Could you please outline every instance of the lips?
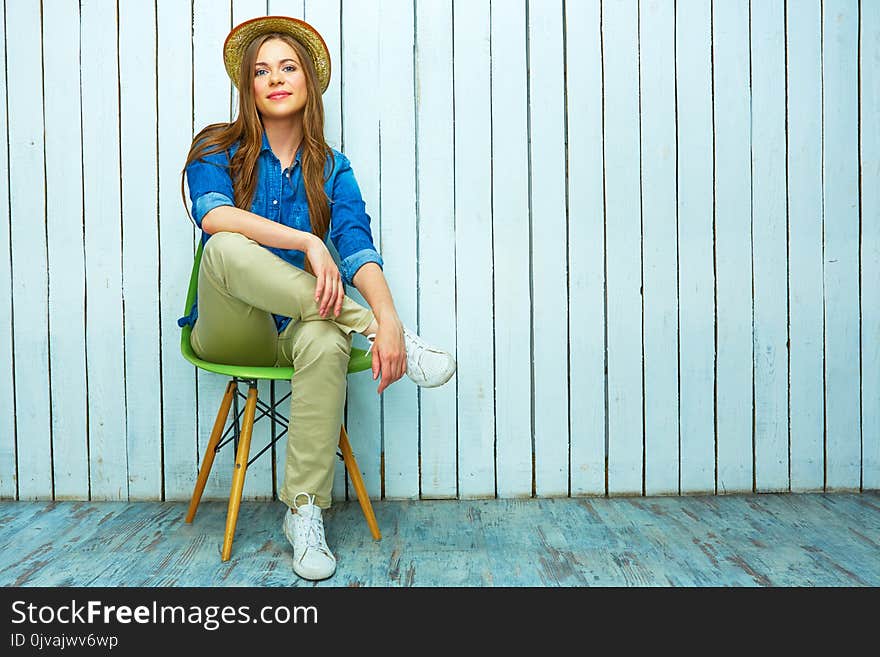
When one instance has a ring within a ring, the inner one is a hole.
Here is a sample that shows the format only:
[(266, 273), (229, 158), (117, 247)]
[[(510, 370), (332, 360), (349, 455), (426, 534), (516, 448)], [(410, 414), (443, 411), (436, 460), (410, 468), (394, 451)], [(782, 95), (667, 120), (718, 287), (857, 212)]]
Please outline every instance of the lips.
[(282, 99), (287, 97), (291, 95), (290, 93), (286, 92), (275, 92), (277, 93), (270, 94), (267, 99)]

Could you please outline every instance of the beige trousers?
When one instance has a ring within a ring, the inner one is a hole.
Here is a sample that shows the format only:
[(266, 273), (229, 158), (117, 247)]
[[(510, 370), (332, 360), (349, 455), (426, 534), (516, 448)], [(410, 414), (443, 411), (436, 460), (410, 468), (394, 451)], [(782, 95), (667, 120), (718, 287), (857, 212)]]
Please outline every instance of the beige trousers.
[[(292, 508), (294, 496), (301, 492), (314, 494), (316, 506), (330, 507), (335, 458), (346, 395), (346, 378), (353, 332), (363, 332), (374, 321), (372, 312), (346, 296), (339, 317), (321, 317), (315, 299), (316, 277), (286, 262), (256, 242), (238, 233), (218, 232), (205, 243), (198, 279), (198, 317), (191, 336), (191, 344), (196, 354), (208, 361), (239, 365), (294, 366), (284, 483), (279, 493), (279, 498)], [(279, 335), (272, 313), (292, 317), (291, 321)]]

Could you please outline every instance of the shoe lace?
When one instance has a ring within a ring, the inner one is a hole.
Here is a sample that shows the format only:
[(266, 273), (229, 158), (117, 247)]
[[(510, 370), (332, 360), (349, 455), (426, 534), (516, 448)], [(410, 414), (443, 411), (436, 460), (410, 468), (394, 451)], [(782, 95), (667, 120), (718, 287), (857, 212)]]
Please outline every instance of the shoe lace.
[(407, 360), (418, 365), (421, 370), (421, 354), (428, 350), (426, 345), (419, 340), (416, 339), (407, 332), (404, 332), (405, 341), (405, 345), (407, 356)]
[(315, 515), (308, 518), (306, 541), (307, 547), (316, 549), (327, 552), (327, 548), (324, 538), (323, 523), (322, 518)]
[[(326, 545), (324, 537), (323, 520), (321, 516), (317, 513), (312, 512), (308, 514), (298, 512), (301, 506), (294, 501), (298, 513), (305, 521), (306, 547), (320, 550), (329, 553), (329, 549)], [(296, 496), (305, 495), (308, 500), (309, 505), (314, 505), (314, 496), (306, 493), (301, 493)]]

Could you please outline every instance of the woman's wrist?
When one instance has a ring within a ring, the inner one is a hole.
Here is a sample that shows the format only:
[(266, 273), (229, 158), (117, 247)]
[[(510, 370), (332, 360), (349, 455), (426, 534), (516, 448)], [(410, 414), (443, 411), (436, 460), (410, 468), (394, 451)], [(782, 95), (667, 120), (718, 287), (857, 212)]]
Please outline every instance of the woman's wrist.
[(301, 251), (305, 253), (311, 248), (318, 239), (313, 233), (302, 231), (289, 227), (285, 227), (290, 233), (290, 241), (291, 245), (288, 249)]
[(400, 320), (395, 308), (392, 306), (384, 306), (372, 309), (375, 317), (380, 326), (384, 324), (390, 325), (394, 323), (400, 324)]

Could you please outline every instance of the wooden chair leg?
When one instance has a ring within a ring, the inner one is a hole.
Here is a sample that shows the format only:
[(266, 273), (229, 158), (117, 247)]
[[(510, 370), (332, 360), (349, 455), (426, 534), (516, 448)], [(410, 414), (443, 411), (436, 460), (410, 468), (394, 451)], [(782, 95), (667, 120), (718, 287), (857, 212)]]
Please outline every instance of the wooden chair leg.
[(236, 388), (234, 381), (230, 381), (221, 402), (199, 472), (185, 521), (187, 523), (192, 523), (214, 461), (216, 447), (219, 442), (227, 420), (234, 393)]
[(229, 501), (225, 534), (221, 557), (222, 561), (229, 561), (232, 545), (241, 499), (249, 455), (250, 445), (254, 422), (257, 399), (257, 386), (253, 383), (249, 390), (243, 418), (238, 450), (236, 456), (235, 467)]
[(358, 466), (353, 454), (344, 425), (341, 427), (339, 444), (346, 467), (357, 495), (357, 497), (367, 522), (374, 540), (381, 540), (381, 535), (373, 509), (369, 498)]

